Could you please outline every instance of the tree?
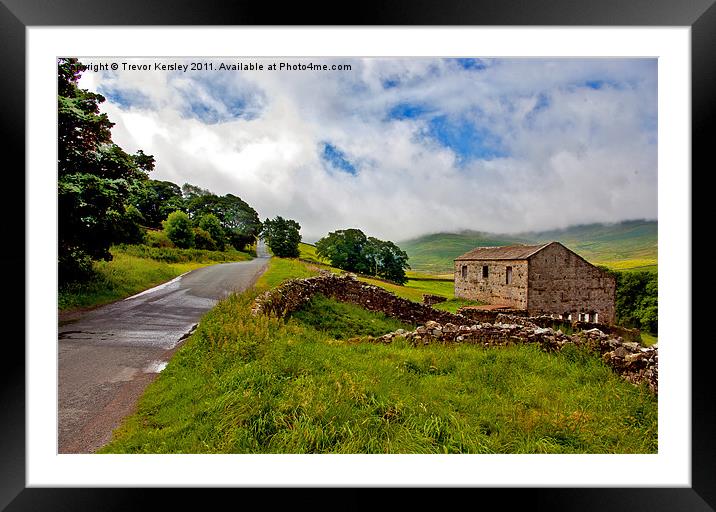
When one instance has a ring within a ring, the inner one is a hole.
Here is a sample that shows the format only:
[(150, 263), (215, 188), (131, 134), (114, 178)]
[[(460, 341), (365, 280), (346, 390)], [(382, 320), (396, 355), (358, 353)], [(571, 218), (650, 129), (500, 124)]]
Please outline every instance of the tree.
[(191, 221), (186, 213), (179, 211), (175, 211), (170, 214), (164, 223), (164, 230), (170, 240), (179, 248), (190, 248), (195, 246), (195, 236)]
[(325, 237), (316, 242), (317, 254), (321, 257), (329, 260), (333, 266), (347, 271), (371, 274), (371, 265), (366, 248), (368, 241), (364, 233), (358, 229), (351, 228), (346, 230), (340, 230), (330, 233)]
[(147, 180), (137, 191), (132, 194), (130, 201), (141, 213), (145, 221), (147, 226), (155, 228), (161, 226), (161, 222), (166, 219), (169, 213), (178, 210), (185, 210), (184, 201), (181, 190), (177, 185), (169, 181)]
[(617, 323), (621, 325), (643, 329), (654, 334), (658, 334), (658, 273), (644, 272), (631, 271), (617, 272), (609, 271), (616, 279), (616, 309)]
[(282, 257), (298, 257), (300, 253), (299, 250), (299, 244), (301, 240), (300, 229), (300, 224), (294, 220), (288, 219), (284, 219), (279, 215), (275, 219), (271, 220), (267, 218), (263, 223), (260, 235), (275, 256)]
[(407, 280), (405, 269), (410, 267), (408, 264), (408, 255), (392, 242), (379, 240), (373, 237), (369, 237), (366, 247), (366, 256), (369, 261), (372, 270), (371, 274), (403, 285)]
[(194, 227), (192, 230), (194, 234), (194, 246), (198, 249), (212, 250), (212, 251), (217, 249), (216, 244), (210, 233), (200, 227)]
[(332, 232), (315, 243), (318, 256), (328, 259), (333, 266), (344, 270), (376, 276), (401, 284), (408, 281), (404, 270), (409, 267), (408, 262), (408, 255), (392, 242), (366, 236), (363, 232), (357, 229), (348, 229)]
[(184, 183), (181, 188), (181, 192), (185, 200), (189, 201), (197, 197), (208, 195), (214, 195), (207, 189), (202, 189), (199, 187), (188, 183)]
[(104, 96), (79, 88), (77, 84), (81, 74), (81, 64), (75, 59), (58, 59), (58, 267), (60, 284), (89, 277), (92, 259), (112, 259), (109, 249), (112, 244), (126, 241), (127, 225), (136, 215), (126, 208), (130, 194), (138, 190), (154, 166), (154, 158), (139, 151), (132, 156), (111, 141), (112, 124), (106, 114), (99, 113), (99, 104), (105, 101)]
[(198, 227), (207, 232), (213, 240), (217, 249), (223, 251), (225, 248), (225, 238), (226, 238), (224, 230), (218, 218), (213, 214), (204, 214), (199, 220)]
[(204, 215), (211, 214), (215, 215), (219, 220), (229, 243), (239, 250), (243, 250), (246, 246), (254, 243), (262, 228), (257, 212), (237, 196), (230, 194), (223, 196), (218, 196), (210, 192), (185, 183), (182, 189), (189, 192), (185, 193), (186, 203), (186, 210), (192, 219), (197, 219)]

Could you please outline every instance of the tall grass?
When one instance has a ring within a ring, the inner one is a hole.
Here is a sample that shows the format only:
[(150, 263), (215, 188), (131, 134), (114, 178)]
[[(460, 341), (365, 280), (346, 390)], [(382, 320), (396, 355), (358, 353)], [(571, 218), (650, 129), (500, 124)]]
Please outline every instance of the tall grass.
[(224, 251), (217, 251), (198, 249), (184, 249), (164, 247), (152, 247), (145, 245), (131, 245), (121, 244), (114, 248), (115, 251), (126, 255), (170, 263), (198, 262), (205, 263), (241, 261), (251, 260), (251, 256), (247, 253), (238, 251), (231, 249)]
[[(472, 345), (436, 345), (413, 347), (400, 338), (389, 345), (345, 340), (356, 331), (355, 314), (339, 305), (316, 301), (287, 321), (249, 314), (253, 299), (262, 290), (293, 272), (304, 273), (292, 262), (274, 259), (256, 289), (226, 299), (204, 317), (197, 329), (139, 401), (137, 413), (127, 419), (102, 452), (107, 453), (651, 453), (657, 452), (657, 401), (648, 391), (623, 381), (595, 357), (576, 349), (549, 355), (532, 346), (487, 349)], [(341, 320), (324, 321), (320, 315), (328, 310), (339, 311)], [(372, 315), (361, 311), (360, 325)]]

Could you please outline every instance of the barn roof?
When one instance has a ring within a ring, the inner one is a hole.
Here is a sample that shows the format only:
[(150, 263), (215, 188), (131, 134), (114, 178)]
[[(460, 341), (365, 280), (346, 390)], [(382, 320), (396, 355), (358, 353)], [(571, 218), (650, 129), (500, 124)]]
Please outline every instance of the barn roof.
[(456, 258), (455, 261), (462, 260), (526, 260), (531, 256), (554, 242), (537, 245), (516, 245), (492, 247), (478, 247)]

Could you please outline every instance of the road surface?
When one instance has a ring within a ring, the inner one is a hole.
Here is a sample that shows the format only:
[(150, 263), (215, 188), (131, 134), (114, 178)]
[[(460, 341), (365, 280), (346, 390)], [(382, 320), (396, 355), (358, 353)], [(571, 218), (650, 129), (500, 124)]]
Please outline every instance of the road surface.
[(194, 328), (202, 316), (220, 300), (234, 291), (243, 291), (252, 285), (265, 269), (269, 258), (260, 246), (259, 257), (251, 261), (219, 264), (194, 270), (169, 282), (126, 299), (95, 309), (79, 319), (60, 326), (58, 339), (58, 453), (92, 453), (109, 441), (113, 430), (133, 410), (138, 398), (146, 387), (166, 365), (179, 344)]

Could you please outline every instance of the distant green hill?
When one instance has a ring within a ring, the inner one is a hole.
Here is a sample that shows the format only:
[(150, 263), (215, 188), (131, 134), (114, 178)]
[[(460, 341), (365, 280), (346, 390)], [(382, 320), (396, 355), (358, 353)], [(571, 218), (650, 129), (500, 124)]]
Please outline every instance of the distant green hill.
[(401, 242), (397, 244), (410, 256), (409, 263), (414, 271), (437, 274), (453, 272), (453, 259), (476, 247), (483, 246), (495, 246), (515, 244), (531, 244), (552, 241), (558, 241), (592, 263), (620, 270), (656, 270), (658, 260), (657, 255), (657, 240), (658, 222), (639, 220), (610, 224), (594, 224), (573, 226), (565, 229), (540, 232), (529, 232), (512, 235), (505, 235), (471, 231), (432, 234)]

